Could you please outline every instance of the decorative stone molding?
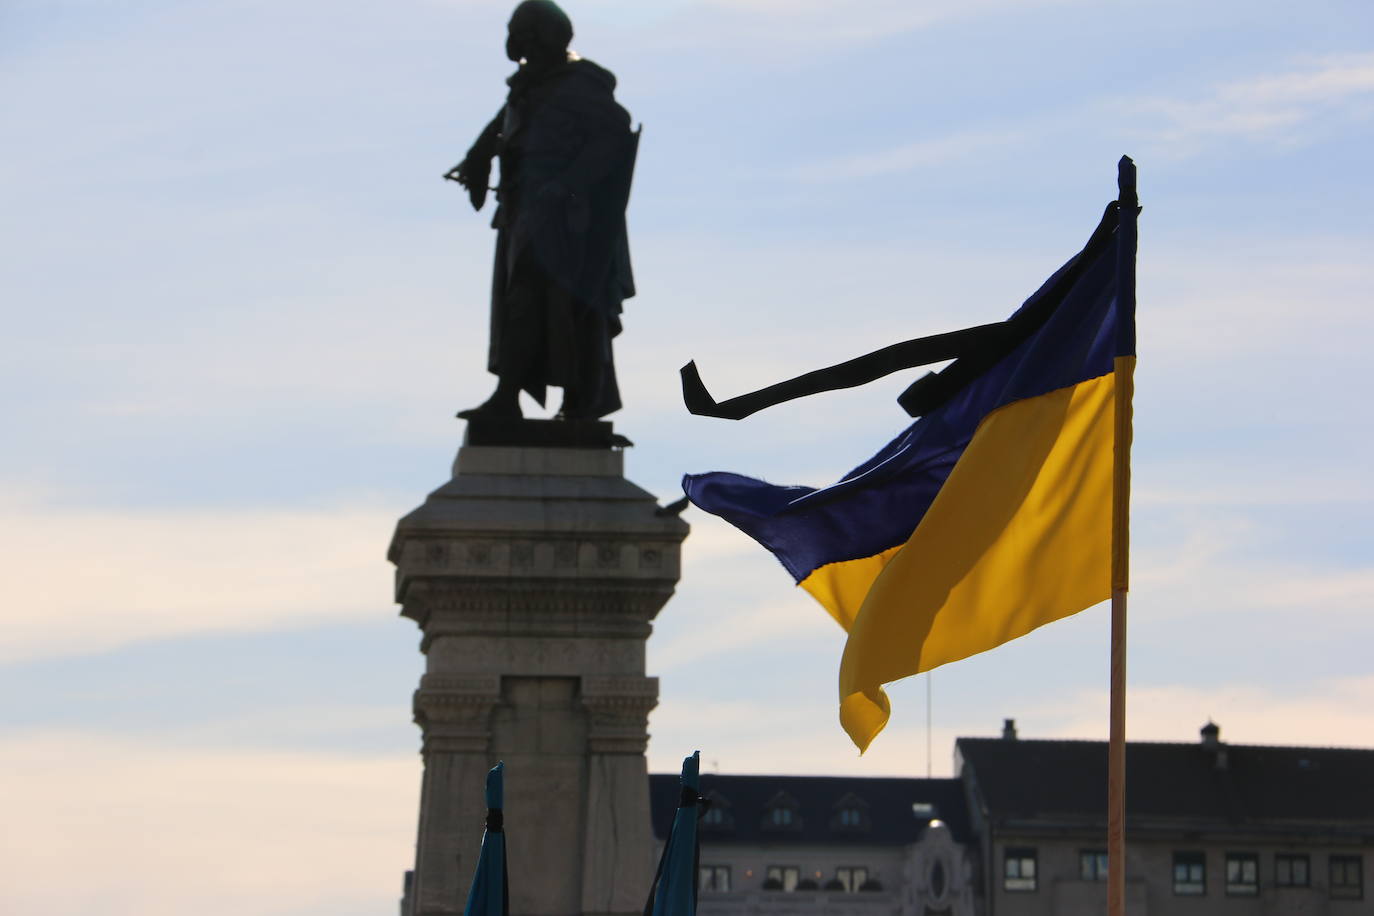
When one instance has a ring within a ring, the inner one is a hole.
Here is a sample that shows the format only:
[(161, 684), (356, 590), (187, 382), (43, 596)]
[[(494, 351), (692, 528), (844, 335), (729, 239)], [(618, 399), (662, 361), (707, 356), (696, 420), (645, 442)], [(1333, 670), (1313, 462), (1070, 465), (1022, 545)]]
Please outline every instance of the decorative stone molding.
[(511, 577), (497, 580), (467, 580), (455, 578), (441, 581), (415, 583), (405, 603), (405, 615), (413, 617), (410, 608), (422, 607), (429, 611), (479, 611), (487, 609), (506, 611), (515, 606), (522, 612), (529, 610), (593, 614), (599, 617), (612, 617), (630, 614), (649, 620), (673, 592), (671, 582), (622, 581), (586, 578), (570, 582), (559, 582), (533, 577)]
[(974, 916), (974, 879), (973, 864), (966, 849), (955, 841), (947, 825), (935, 821), (926, 830), (919, 841), (910, 848), (910, 856), (903, 868), (905, 875), (905, 898), (903, 902), (903, 913), (923, 916)]
[(423, 675), (413, 698), (413, 718), (423, 731), (423, 753), (486, 753), (491, 735), (490, 722), (491, 712), (501, 700), (500, 675), (454, 676)]
[(583, 678), (581, 700), (589, 715), (589, 750), (595, 754), (643, 754), (647, 744), (647, 715), (658, 703), (658, 679), (653, 677), (623, 676), (588, 676)]
[(658, 698), (658, 678), (633, 675), (594, 675), (583, 678), (582, 691), (584, 699), (590, 697), (619, 696), (636, 696)]
[(536, 579), (507, 579), (496, 581), (450, 581), (414, 583), (401, 614), (417, 621), (424, 631), (423, 652), (437, 636), (496, 635), (515, 637), (572, 636), (594, 638), (645, 640), (653, 630), (649, 622), (672, 595), (672, 584), (631, 583), (594, 579), (560, 584)]
[(487, 674), (424, 674), (420, 681), (420, 689), (437, 695), (454, 696), (500, 696), (501, 685), (499, 675)]
[(435, 577), (465, 576), (482, 578), (532, 574), (563, 580), (588, 575), (612, 575), (620, 579), (677, 579), (680, 551), (676, 541), (644, 538), (633, 533), (608, 533), (603, 536), (579, 536), (531, 538), (528, 532), (488, 532), (477, 536), (425, 531), (397, 537), (398, 601), (404, 601), (409, 588), (417, 581)]
[(461, 670), (473, 673), (496, 673), (527, 676), (546, 675), (584, 676), (610, 674), (643, 674), (645, 664), (645, 648), (642, 640), (623, 638), (588, 639), (573, 635), (546, 636), (514, 639), (498, 633), (479, 635), (467, 634), (450, 638), (436, 637), (429, 645), (427, 651), (429, 671), (436, 672)]

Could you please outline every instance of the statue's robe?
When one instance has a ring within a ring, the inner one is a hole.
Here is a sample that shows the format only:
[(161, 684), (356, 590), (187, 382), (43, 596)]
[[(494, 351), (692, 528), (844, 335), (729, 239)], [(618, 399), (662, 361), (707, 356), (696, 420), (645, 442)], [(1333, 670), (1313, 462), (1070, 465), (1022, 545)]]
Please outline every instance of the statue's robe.
[(622, 302), (635, 294), (625, 219), (638, 135), (630, 131), (630, 115), (614, 99), (615, 76), (590, 61), (575, 59), (544, 73), (532, 76), (524, 68), (511, 77), (508, 101), (485, 134), (494, 130), (501, 173), (494, 226), (498, 231), (492, 293), (489, 370), (503, 378), (518, 371), (520, 386), (543, 405), (547, 385), (565, 388), (565, 407), (578, 417), (603, 417), (622, 406), (612, 358), (612, 339), (621, 331)]

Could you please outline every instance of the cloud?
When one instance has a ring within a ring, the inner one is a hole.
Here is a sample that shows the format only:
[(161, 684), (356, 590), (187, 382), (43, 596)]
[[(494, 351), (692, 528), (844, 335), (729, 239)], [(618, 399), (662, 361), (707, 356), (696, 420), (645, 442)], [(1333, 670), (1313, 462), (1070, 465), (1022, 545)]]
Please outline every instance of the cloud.
[(1271, 477), (1255, 473), (1254, 469), (1204, 467), (1201, 462), (1190, 467), (1192, 479), (1202, 477), (1215, 482), (1202, 487), (1167, 478), (1180, 469), (1153, 468), (1152, 481), (1145, 486), (1133, 486), (1132, 501), (1138, 507), (1214, 507), (1218, 508), (1305, 507), (1328, 505), (1350, 505), (1374, 501), (1374, 487), (1367, 478), (1336, 477), (1325, 476), (1286, 482), (1283, 487), (1275, 487)]
[(413, 845), (420, 776), (419, 759), (412, 755), (357, 757), (317, 754), (191, 750), (75, 733), (40, 733), (0, 740), (6, 771), (0, 790), (7, 826), (0, 839), (5, 874), (0, 899), (8, 912), (64, 914), (97, 911), (165, 916), (193, 911), (211, 916), (236, 916), (241, 913), (352, 916), (394, 910)]
[[(1223, 727), (1222, 739), (1237, 744), (1301, 744), (1321, 746), (1369, 746), (1374, 731), (1374, 676), (1325, 679), (1296, 689), (1289, 684), (1280, 689), (1251, 683), (1228, 683), (1206, 688), (1183, 685), (1132, 686), (1128, 690), (1128, 741), (1196, 741), (1200, 727), (1211, 719)], [(1071, 737), (1103, 739), (1108, 719), (1107, 691), (1084, 691), (1037, 707), (1021, 721), (1023, 737)]]
[[(780, 773), (869, 776), (912, 776), (926, 773), (927, 733), (923, 712), (924, 677), (889, 688), (897, 717), (861, 758), (840, 729), (832, 703), (733, 701), (704, 702), (666, 697), (651, 717), (650, 768), (657, 773), (674, 771), (683, 753), (701, 748), (704, 769), (730, 773)], [(1187, 685), (1132, 685), (1128, 690), (1128, 741), (1197, 741), (1199, 728), (1210, 719), (1223, 725), (1223, 740), (1241, 744), (1302, 744), (1318, 746), (1369, 746), (1374, 730), (1374, 677), (1329, 678), (1298, 689), (1232, 681), (1206, 688)], [(1107, 690), (1036, 690), (1032, 681), (1023, 681), (1030, 688), (1006, 699), (1003, 709), (1014, 713), (1022, 738), (1106, 740), (1108, 718)], [(965, 708), (941, 693), (941, 682), (950, 680), (936, 673), (934, 723), (929, 732), (930, 770), (934, 776), (951, 776), (954, 742), (959, 737), (987, 737), (997, 710)]]
[[(926, 734), (921, 721), (913, 683), (906, 689), (907, 724), (888, 728), (862, 757), (840, 728), (834, 702), (809, 704), (792, 701), (786, 704), (750, 701), (704, 702), (666, 697), (650, 717), (649, 763), (652, 772), (674, 772), (685, 753), (701, 749), (703, 770), (734, 774), (792, 774), (874, 776), (913, 776), (926, 774)], [(930, 734), (930, 773), (935, 776), (952, 776), (953, 739), (969, 732), (941, 722)]]
[(655, 672), (672, 673), (729, 653), (766, 643), (774, 647), (795, 640), (828, 640), (836, 645), (842, 645), (843, 633), (809, 595), (796, 589), (787, 592), (788, 583), (783, 575), (778, 575), (778, 600), (762, 603), (742, 599), (737, 591), (718, 581), (713, 589), (723, 599), (728, 592), (732, 599), (722, 602), (724, 613), (699, 615), (689, 631), (675, 634), (659, 643), (652, 653), (652, 665)]
[(839, 157), (818, 163), (807, 164), (791, 170), (790, 174), (798, 180), (812, 182), (853, 180), (911, 171), (965, 160), (972, 155), (992, 150), (1002, 150), (1023, 143), (1028, 135), (1025, 130), (984, 128), (958, 131), (941, 136), (926, 138), (885, 150)]
[[(741, 60), (769, 69), (794, 69), (799, 61), (851, 51), (917, 31), (959, 22), (992, 20), (1000, 13), (1076, 4), (1080, 0), (931, 0), (911, 4), (898, 0), (865, 0), (857, 4), (839, 4), (824, 0), (657, 0), (653, 4), (623, 0), (583, 0), (572, 13), (578, 30), (573, 47), (599, 61), (609, 34), (631, 35), (634, 50), (643, 50), (658, 61), (664, 53), (690, 54), (697, 63), (710, 58), (730, 65)], [(645, 69), (635, 84), (642, 90), (646, 80), (661, 81), (663, 75), (678, 71), (657, 66)]]
[(207, 715), (203, 719), (177, 722), (173, 730), (161, 733), (160, 737), (182, 746), (213, 748), (315, 749), (321, 746), (310, 742), (329, 741), (328, 747), (348, 747), (357, 751), (357, 745), (346, 743), (368, 733), (383, 734), (407, 733), (405, 710), (393, 703), (361, 704), (340, 702), (336, 700), (301, 703), (282, 700), (269, 706), (259, 705), (225, 715)]
[(1374, 53), (1327, 56), (1313, 63), (1307, 69), (1227, 84), (1218, 90), (1217, 96), (1236, 103), (1257, 106), (1299, 103), (1319, 103), (1340, 102), (1353, 95), (1374, 93)]
[(1316, 561), (1290, 548), (1291, 533), (1277, 530), (1283, 520), (1262, 522), (1259, 516), (1242, 510), (1210, 508), (1203, 510), (1167, 510), (1148, 518), (1148, 535), (1137, 538), (1133, 546), (1133, 586), (1151, 606), (1153, 620), (1196, 619), (1201, 615), (1243, 614), (1255, 621), (1263, 614), (1320, 616), (1332, 627), (1344, 618), (1349, 624), (1364, 619), (1374, 604), (1374, 566), (1327, 557)]
[(11, 501), (0, 517), (0, 543), (4, 543), (11, 571), (0, 587), (6, 618), (0, 637), (0, 661), (86, 653), (119, 647), (136, 641), (216, 631), (266, 629), (389, 613), (391, 577), (384, 553), (397, 512), (364, 508), (329, 510), (209, 510), (163, 511), (73, 510)]
[(1364, 254), (1368, 241), (1239, 237), (1209, 239), (1205, 255), (1188, 251), (1183, 240), (1142, 258), (1140, 330), (1157, 359), (1166, 360), (1171, 372), (1185, 366), (1201, 372), (1217, 366), (1233, 367), (1243, 360), (1255, 360), (1256, 376), (1261, 383), (1284, 377), (1271, 360), (1292, 361), (1299, 373), (1307, 374), (1324, 367), (1314, 356), (1325, 353), (1330, 358), (1352, 354), (1374, 328), (1374, 322), (1363, 296), (1374, 274)]
[(1114, 97), (1107, 111), (1094, 101), (1075, 109), (1046, 109), (1010, 122), (1004, 118), (995, 126), (979, 125), (960, 127), (938, 135), (926, 136), (884, 149), (839, 156), (800, 165), (781, 173), (795, 180), (809, 183), (851, 181), (960, 163), (980, 154), (1026, 149), (1038, 139), (1053, 136), (1086, 122), (1107, 125), (1109, 130), (1149, 144), (1146, 155), (1158, 159), (1184, 159), (1208, 151), (1215, 143), (1239, 139), (1295, 146), (1313, 140), (1312, 126), (1324, 118), (1340, 120), (1367, 115), (1367, 101), (1374, 96), (1374, 53), (1325, 57), (1280, 73), (1257, 75), (1215, 85), (1201, 95), (1185, 97)]
[(837, 46), (854, 46), (955, 20), (979, 19), (1009, 8), (1022, 9), (1064, 4), (1070, 0), (1040, 0), (1030, 3), (1019, 0), (936, 0), (932, 2), (912, 3), (901, 0), (869, 0), (859, 7), (822, 0), (706, 0), (700, 6), (709, 13), (729, 17), (738, 28), (743, 27), (750, 34), (761, 33), (770, 44), (791, 47), (802, 45), (831, 49)]
[(805, 644), (840, 645), (843, 634), (824, 610), (805, 592), (795, 587), (788, 575), (765, 550), (746, 535), (721, 520), (698, 513), (692, 518), (693, 531), (683, 546), (683, 579), (672, 607), (656, 626), (656, 636), (649, 642), (649, 664), (654, 674), (699, 671), (702, 665), (727, 664), (728, 656), (753, 647)]
[(1322, 57), (1281, 73), (1256, 76), (1217, 85), (1204, 95), (1186, 98), (1146, 98), (1127, 105), (1140, 116), (1156, 120), (1143, 136), (1154, 144), (1153, 154), (1181, 158), (1197, 154), (1216, 141), (1236, 138), (1295, 146), (1310, 141), (1311, 124), (1324, 117), (1343, 118), (1356, 113), (1352, 106), (1374, 94), (1374, 53)]

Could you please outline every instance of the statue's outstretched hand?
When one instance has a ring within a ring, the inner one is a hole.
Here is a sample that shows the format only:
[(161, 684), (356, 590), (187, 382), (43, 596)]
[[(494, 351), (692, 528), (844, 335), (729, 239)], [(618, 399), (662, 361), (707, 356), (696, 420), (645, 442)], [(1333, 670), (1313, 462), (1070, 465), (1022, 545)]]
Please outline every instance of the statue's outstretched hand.
[(488, 183), (490, 175), (489, 166), (484, 169), (474, 164), (469, 158), (464, 160), (444, 174), (445, 179), (455, 181), (467, 189), (470, 201), (475, 210), (480, 210), (484, 204), (488, 188)]

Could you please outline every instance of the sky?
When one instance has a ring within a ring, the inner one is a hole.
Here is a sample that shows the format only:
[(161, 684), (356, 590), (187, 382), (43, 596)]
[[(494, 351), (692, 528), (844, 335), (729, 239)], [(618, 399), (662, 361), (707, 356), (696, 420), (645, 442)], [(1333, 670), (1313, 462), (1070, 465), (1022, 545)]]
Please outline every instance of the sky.
[[(0, 908), (8, 912), (351, 916), (394, 907), (413, 848), (421, 764), (408, 704), (422, 667), (416, 628), (393, 605), (385, 549), (396, 520), (444, 481), (463, 430), (453, 413), (486, 397), (487, 292), (493, 232), (441, 178), (503, 101), (505, 3), (471, 0), (5, 0), (0, 5), (0, 348), (0, 550), (0, 812)], [(1141, 204), (1128, 733), (1133, 740), (1193, 741), (1210, 718), (1229, 742), (1374, 746), (1374, 581), (1368, 348), (1374, 268), (1368, 152), (1374, 144), (1374, 8), (1366, 2), (1019, 0), (569, 0), (577, 50), (618, 74), (618, 96), (644, 130), (629, 217), (638, 286), (617, 345), (629, 478), (670, 502), (682, 473), (726, 468), (783, 483), (827, 484), (858, 464), (906, 424), (894, 398), (916, 373), (775, 408), (741, 423), (690, 417), (680, 405), (676, 368), (693, 358), (721, 398), (908, 338), (1004, 318), (1086, 240), (1114, 188), (1119, 155), (1139, 163)], [(843, 634), (763, 550), (719, 521), (688, 509), (683, 578), (648, 644), (648, 672), (661, 678), (648, 760), (665, 772), (694, 748), (719, 773), (951, 774), (954, 737), (996, 734), (1013, 717), (1023, 738), (1106, 737), (1108, 609), (1102, 605), (977, 657), (892, 686), (893, 721), (861, 759), (837, 725), (835, 681)]]

